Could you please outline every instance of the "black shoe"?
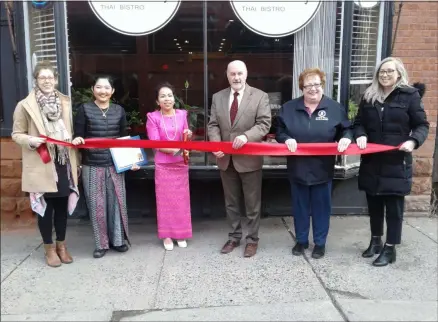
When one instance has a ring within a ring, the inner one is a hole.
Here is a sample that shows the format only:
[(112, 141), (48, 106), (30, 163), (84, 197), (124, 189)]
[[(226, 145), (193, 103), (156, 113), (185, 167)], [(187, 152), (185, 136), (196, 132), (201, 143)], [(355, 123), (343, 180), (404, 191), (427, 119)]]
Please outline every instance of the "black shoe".
[(110, 246), (110, 248), (118, 252), (124, 252), (128, 251), (129, 248), (128, 247), (126, 244), (124, 244), (120, 246)]
[(373, 263), (373, 265), (378, 267), (387, 265), (390, 263), (394, 263), (396, 260), (396, 253), (395, 246), (389, 246), (385, 244), (384, 248), (383, 249), (378, 257)]
[(309, 246), (308, 243), (304, 244), (298, 243), (298, 241), (294, 247), (293, 246), (292, 253), (293, 255), (298, 256), (303, 255), (305, 248), (306, 250)]
[(325, 246), (321, 246), (315, 245), (313, 250), (312, 253), (312, 258), (316, 259), (320, 259), (320, 258), (324, 257), (325, 253)]
[(383, 244), (380, 236), (378, 237), (372, 237), (368, 248), (362, 253), (362, 257), (368, 258), (380, 253), (381, 252), (383, 248)]
[(93, 257), (95, 258), (99, 258), (103, 257), (106, 254), (107, 250), (105, 249), (96, 249), (93, 253)]

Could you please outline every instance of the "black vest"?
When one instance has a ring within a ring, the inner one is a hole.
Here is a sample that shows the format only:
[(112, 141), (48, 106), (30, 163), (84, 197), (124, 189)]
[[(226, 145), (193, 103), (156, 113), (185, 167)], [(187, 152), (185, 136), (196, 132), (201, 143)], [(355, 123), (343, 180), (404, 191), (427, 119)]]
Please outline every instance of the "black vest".
[[(112, 103), (104, 116), (99, 107), (93, 102), (83, 104), (83, 109), (85, 120), (85, 134), (84, 139), (93, 138), (116, 138), (127, 135), (126, 128), (126, 115), (124, 109), (120, 106)], [(81, 149), (82, 153), (82, 164), (92, 166), (96, 166), (105, 167), (113, 165), (111, 154), (109, 149)]]

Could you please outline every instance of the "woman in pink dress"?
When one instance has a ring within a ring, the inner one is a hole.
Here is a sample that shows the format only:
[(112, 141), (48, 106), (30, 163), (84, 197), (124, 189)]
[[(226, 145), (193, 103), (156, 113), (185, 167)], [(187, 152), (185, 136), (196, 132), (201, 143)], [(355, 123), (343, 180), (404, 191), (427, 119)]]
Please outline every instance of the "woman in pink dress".
[[(165, 250), (173, 250), (173, 239), (176, 239), (179, 247), (187, 247), (186, 239), (192, 238), (190, 198), (188, 171), (188, 165), (185, 164), (179, 149), (164, 148), (155, 150), (155, 181), (158, 229), (158, 237), (163, 240)], [(147, 114), (146, 130), (150, 140), (173, 141), (182, 141), (184, 133), (187, 133), (190, 139), (192, 132), (188, 129), (187, 118), (187, 111), (174, 108), (175, 101), (173, 88), (168, 82), (157, 86), (156, 97), (158, 106), (158, 110)]]

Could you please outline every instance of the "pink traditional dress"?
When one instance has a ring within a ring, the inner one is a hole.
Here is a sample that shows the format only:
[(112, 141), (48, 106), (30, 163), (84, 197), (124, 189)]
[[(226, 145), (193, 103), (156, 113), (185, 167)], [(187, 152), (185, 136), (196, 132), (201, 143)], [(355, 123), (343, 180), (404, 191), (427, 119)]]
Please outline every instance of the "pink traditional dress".
[[(188, 165), (184, 164), (183, 157), (164, 153), (157, 150), (155, 152), (155, 182), (157, 213), (158, 231), (159, 239), (170, 238), (180, 240), (188, 239), (192, 237), (192, 231), (189, 184)], [(155, 111), (147, 114), (146, 130), (150, 140), (175, 141), (182, 141), (184, 129), (188, 129), (187, 118), (187, 111), (183, 110), (175, 109), (175, 115), (162, 115), (160, 111)]]

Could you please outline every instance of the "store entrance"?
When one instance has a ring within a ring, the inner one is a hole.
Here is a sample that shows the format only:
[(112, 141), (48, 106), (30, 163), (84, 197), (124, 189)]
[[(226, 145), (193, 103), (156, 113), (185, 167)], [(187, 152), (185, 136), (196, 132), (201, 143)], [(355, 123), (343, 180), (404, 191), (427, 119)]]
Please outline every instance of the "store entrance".
[[(207, 140), (206, 130), (212, 95), (216, 92), (229, 86), (225, 72), (228, 63), (236, 59), (243, 60), (248, 66), (248, 83), (268, 93), (274, 120), (271, 132), (275, 133), (275, 115), (283, 102), (292, 99), (293, 35), (280, 38), (270, 38), (259, 35), (247, 29), (235, 15), (229, 1), (206, 2), (200, 1), (182, 1), (176, 15), (163, 27), (150, 35), (134, 37), (122, 34), (111, 29), (98, 19), (87, 2), (78, 2), (68, 1), (67, 6), (67, 14), (71, 68), (72, 93), (75, 105), (91, 98), (89, 89), (92, 77), (98, 73), (110, 74), (115, 80), (115, 89), (114, 100), (127, 110), (132, 135), (146, 136), (144, 125), (146, 113), (153, 111), (156, 107), (155, 96), (155, 87), (162, 82), (168, 82), (174, 86), (176, 91), (176, 107), (189, 110), (189, 121), (196, 140)], [(193, 153), (191, 160), (191, 166), (215, 166), (215, 160), (209, 155), (202, 153)], [(266, 158), (266, 164), (285, 164), (284, 158)], [(153, 153), (148, 151), (149, 165), (153, 165)]]

